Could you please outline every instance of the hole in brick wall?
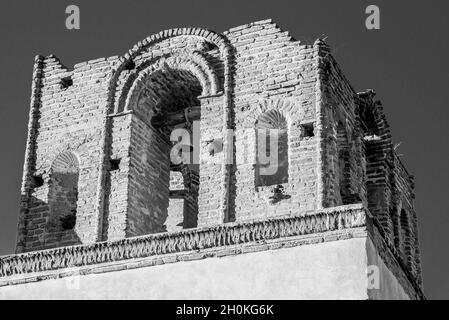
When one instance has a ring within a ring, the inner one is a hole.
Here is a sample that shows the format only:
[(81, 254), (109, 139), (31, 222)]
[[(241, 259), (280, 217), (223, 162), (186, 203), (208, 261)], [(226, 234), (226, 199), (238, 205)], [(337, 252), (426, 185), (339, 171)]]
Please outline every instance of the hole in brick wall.
[(215, 139), (209, 144), (208, 149), (210, 155), (213, 156), (218, 153), (220, 153), (223, 149), (223, 143), (222, 139)]
[(76, 210), (73, 210), (71, 213), (65, 216), (60, 218), (62, 230), (71, 230), (75, 227), (76, 223)]
[(61, 89), (66, 89), (71, 86), (73, 85), (73, 81), (71, 77), (71, 76), (63, 78), (62, 78), (60, 82)]
[(273, 195), (269, 197), (270, 201), (270, 204), (275, 204), (284, 199), (290, 199), (291, 197), (290, 195), (286, 195), (285, 192), (284, 187), (281, 185), (277, 185), (276, 187), (271, 190), (271, 191), (273, 194)]
[(135, 69), (136, 66), (134, 61), (130, 59), (131, 60), (127, 60), (124, 64), (124, 69), (127, 70), (131, 70)]
[(110, 162), (110, 171), (114, 171), (119, 170), (121, 159), (111, 159)]
[(31, 177), (31, 188), (36, 188), (40, 187), (44, 185), (44, 181), (41, 175), (35, 175)]
[(302, 137), (314, 137), (314, 123), (308, 123), (306, 124), (302, 124), (301, 127), (301, 133)]

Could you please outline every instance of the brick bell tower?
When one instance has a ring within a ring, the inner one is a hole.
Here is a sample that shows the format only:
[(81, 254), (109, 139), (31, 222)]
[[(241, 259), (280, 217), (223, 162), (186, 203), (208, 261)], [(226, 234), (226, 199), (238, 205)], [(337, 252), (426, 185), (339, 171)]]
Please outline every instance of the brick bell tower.
[[(170, 298), (405, 299), (423, 299), (417, 219), (413, 206), (413, 179), (394, 150), (388, 123), (373, 90), (356, 93), (335, 61), (327, 44), (318, 39), (314, 44), (301, 44), (268, 19), (233, 28), (221, 34), (202, 28), (169, 29), (144, 39), (123, 55), (82, 62), (69, 69), (54, 56), (37, 56), (34, 67), (29, 127), (23, 176), (16, 255), (0, 257), (0, 297), (33, 297), (38, 294), (54, 298)], [(261, 146), (270, 146), (274, 138), (263, 138), (267, 128), (276, 134), (277, 152), (259, 153)], [(71, 276), (80, 277), (78, 290), (68, 290), (64, 279)], [(276, 170), (267, 174), (268, 167), (274, 163)], [(194, 152), (185, 157), (184, 148)]]

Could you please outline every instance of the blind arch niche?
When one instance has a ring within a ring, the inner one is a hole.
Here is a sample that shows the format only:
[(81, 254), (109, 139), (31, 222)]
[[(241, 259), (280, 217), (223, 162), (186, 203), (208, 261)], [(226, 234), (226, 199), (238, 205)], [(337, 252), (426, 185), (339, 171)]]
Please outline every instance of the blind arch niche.
[(255, 176), (255, 183), (256, 187), (270, 186), (283, 184), (288, 182), (288, 125), (286, 120), (282, 113), (277, 110), (271, 110), (262, 114), (257, 118), (255, 127), (256, 137), (256, 153)]

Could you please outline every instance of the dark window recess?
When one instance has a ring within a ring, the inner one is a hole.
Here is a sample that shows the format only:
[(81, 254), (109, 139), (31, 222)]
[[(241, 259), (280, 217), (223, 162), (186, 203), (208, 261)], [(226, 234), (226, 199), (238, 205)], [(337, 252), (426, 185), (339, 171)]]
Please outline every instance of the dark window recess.
[(44, 185), (44, 181), (42, 177), (43, 176), (38, 175), (36, 176), (32, 176), (31, 179), (31, 188), (36, 188), (40, 187)]
[(110, 162), (110, 171), (114, 171), (119, 170), (119, 166), (120, 166), (121, 159), (111, 159)]
[(204, 46), (205, 51), (210, 51), (218, 49), (218, 47), (213, 43), (206, 41), (205, 41), (203, 46)]
[(301, 126), (302, 130), (302, 137), (314, 137), (314, 125), (313, 123), (310, 123), (306, 124), (302, 124)]
[(73, 81), (71, 77), (70, 76), (68, 77), (62, 78), (60, 82), (60, 85), (62, 89), (66, 89), (71, 86), (73, 85)]

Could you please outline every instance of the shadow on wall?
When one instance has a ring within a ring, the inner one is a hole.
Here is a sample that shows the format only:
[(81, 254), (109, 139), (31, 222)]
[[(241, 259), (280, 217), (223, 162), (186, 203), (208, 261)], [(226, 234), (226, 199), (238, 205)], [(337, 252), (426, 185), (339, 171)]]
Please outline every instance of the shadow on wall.
[[(29, 198), (30, 209), (27, 215), (25, 216), (26, 232), (21, 240), (19, 240), (18, 247), (24, 247), (25, 251), (30, 251), (54, 248), (81, 244), (81, 241), (76, 232), (76, 212), (71, 212), (67, 214), (61, 214), (57, 217), (49, 217), (49, 204), (33, 196)], [(21, 197), (23, 202), (27, 198), (24, 194)]]

